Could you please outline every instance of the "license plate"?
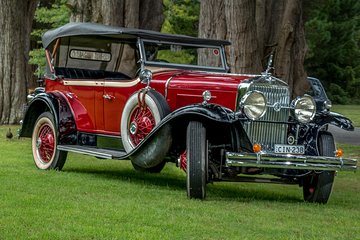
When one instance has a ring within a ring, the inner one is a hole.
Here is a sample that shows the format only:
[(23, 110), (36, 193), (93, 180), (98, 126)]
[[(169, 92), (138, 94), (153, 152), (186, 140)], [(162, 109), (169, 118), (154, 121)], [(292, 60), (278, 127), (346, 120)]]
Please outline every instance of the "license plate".
[(275, 153), (288, 154), (304, 154), (305, 152), (305, 147), (302, 145), (289, 145), (279, 144), (275, 144)]

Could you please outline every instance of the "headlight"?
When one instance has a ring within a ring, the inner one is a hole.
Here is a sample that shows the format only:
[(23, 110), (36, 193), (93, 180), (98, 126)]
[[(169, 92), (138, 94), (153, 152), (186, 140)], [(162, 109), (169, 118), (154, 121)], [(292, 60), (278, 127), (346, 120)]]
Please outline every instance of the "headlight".
[(252, 120), (256, 120), (263, 116), (265, 114), (266, 110), (266, 104), (267, 102), (265, 97), (261, 92), (257, 91), (250, 91), (243, 96), (240, 102), (240, 105), (242, 110), (248, 118)]
[(302, 123), (306, 123), (311, 121), (314, 118), (316, 110), (315, 102), (311, 96), (306, 95), (304, 96), (299, 98), (295, 100), (294, 100), (293, 104), (294, 108), (294, 115), (297, 120)]

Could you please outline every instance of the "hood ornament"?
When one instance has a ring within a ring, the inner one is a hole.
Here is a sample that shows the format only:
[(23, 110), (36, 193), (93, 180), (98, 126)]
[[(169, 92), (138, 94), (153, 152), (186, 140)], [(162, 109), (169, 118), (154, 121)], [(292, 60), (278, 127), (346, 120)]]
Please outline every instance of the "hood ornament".
[(265, 71), (261, 73), (262, 77), (266, 80), (270, 82), (272, 81), (271, 69), (272, 70), (275, 68), (272, 65), (273, 59), (273, 55), (272, 53), (269, 57), (268, 64), (267, 62), (267, 67)]

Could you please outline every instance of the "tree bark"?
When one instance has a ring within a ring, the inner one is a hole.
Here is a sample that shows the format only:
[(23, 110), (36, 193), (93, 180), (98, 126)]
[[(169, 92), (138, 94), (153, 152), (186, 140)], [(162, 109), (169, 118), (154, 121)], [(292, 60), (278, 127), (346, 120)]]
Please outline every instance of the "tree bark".
[(26, 102), (27, 88), (27, 84), (29, 77), (29, 70), (30, 66), (28, 65), (30, 42), (30, 34), (34, 15), (38, 0), (2, 0), (0, 3), (0, 27), (2, 35), (0, 39), (0, 124), (14, 124), (19, 122), (23, 116), (24, 105)]
[(95, 22), (115, 26), (130, 27), (153, 30), (160, 31), (164, 18), (163, 15), (163, 9), (162, 0), (148, 0), (144, 1), (136, 0), (68, 0), (68, 5), (72, 11), (70, 21), (77, 22)]
[(294, 96), (303, 94), (307, 87), (308, 87), (306, 79), (307, 76), (304, 67), (304, 61), (306, 50), (306, 46), (304, 30), (304, 24), (302, 18), (302, 2), (300, 1), (287, 1), (285, 5), (285, 9), (280, 29), (280, 33), (277, 40), (277, 44), (274, 61), (275, 73), (279, 77), (284, 79), (288, 82)]
[(230, 23), (227, 29), (227, 36), (233, 43), (229, 51), (229, 58), (228, 58), (230, 66), (240, 72), (253, 73), (258, 73), (262, 70), (260, 58), (260, 52), (257, 40), (256, 23), (254, 20), (255, 16), (255, 0), (240, 0), (236, 1), (230, 0), (225, 0), (225, 10), (226, 22)]
[[(304, 24), (302, 18), (302, 0), (265, 0), (202, 0), (200, 10), (199, 37), (219, 39), (226, 39), (232, 41), (232, 46), (227, 49), (227, 56), (229, 64), (233, 72), (260, 74), (264, 70), (270, 54), (274, 54), (274, 75), (281, 78), (289, 84), (290, 90), (294, 95), (301, 95), (308, 86), (306, 79), (306, 73), (304, 69), (304, 60), (306, 49), (304, 30)], [(204, 62), (209, 61), (209, 57), (205, 56), (199, 59)]]
[[(227, 25), (225, 16), (224, 11), (225, 13), (225, 6), (224, 1), (214, 0), (209, 0), (205, 1), (201, 1), (200, 6), (199, 29), (199, 37), (204, 38), (224, 39), (228, 39), (227, 36)], [(198, 61), (199, 65), (206, 65), (215, 66), (218, 64), (212, 62), (215, 59), (208, 55), (211, 53), (202, 51), (202, 54), (199, 54)], [(213, 20), (216, 19), (216, 21)]]

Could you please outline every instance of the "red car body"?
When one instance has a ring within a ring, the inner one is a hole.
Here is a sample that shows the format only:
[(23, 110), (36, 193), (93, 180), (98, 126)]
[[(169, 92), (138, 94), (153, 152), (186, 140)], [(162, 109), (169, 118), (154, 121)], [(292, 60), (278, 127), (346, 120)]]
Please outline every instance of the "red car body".
[[(226, 63), (225, 47), (229, 42), (221, 40), (204, 39), (136, 29), (120, 28), (88, 23), (71, 23), (46, 33), (42, 38), (46, 53), (47, 69), (45, 76), (45, 88), (38, 88), (35, 94), (29, 96), (29, 104), (20, 133), (22, 137), (32, 137), (32, 146), (35, 165), (41, 169), (62, 169), (68, 152), (75, 152), (109, 159), (130, 160), (136, 170), (148, 172), (160, 172), (167, 162), (174, 162), (187, 173), (187, 193), (190, 198), (205, 198), (206, 183), (218, 181), (244, 181), (297, 184), (303, 187), (304, 199), (311, 202), (326, 203), (330, 195), (336, 170), (356, 170), (356, 160), (342, 158), (341, 151), (336, 150), (333, 136), (327, 131), (327, 125), (332, 124), (347, 130), (353, 130), (352, 122), (345, 117), (331, 113), (327, 107), (315, 110), (320, 103), (307, 94), (291, 101), (288, 85), (270, 74), (270, 64), (265, 72), (259, 75), (241, 74), (231, 74)], [(273, 175), (266, 179), (261, 175)]]

